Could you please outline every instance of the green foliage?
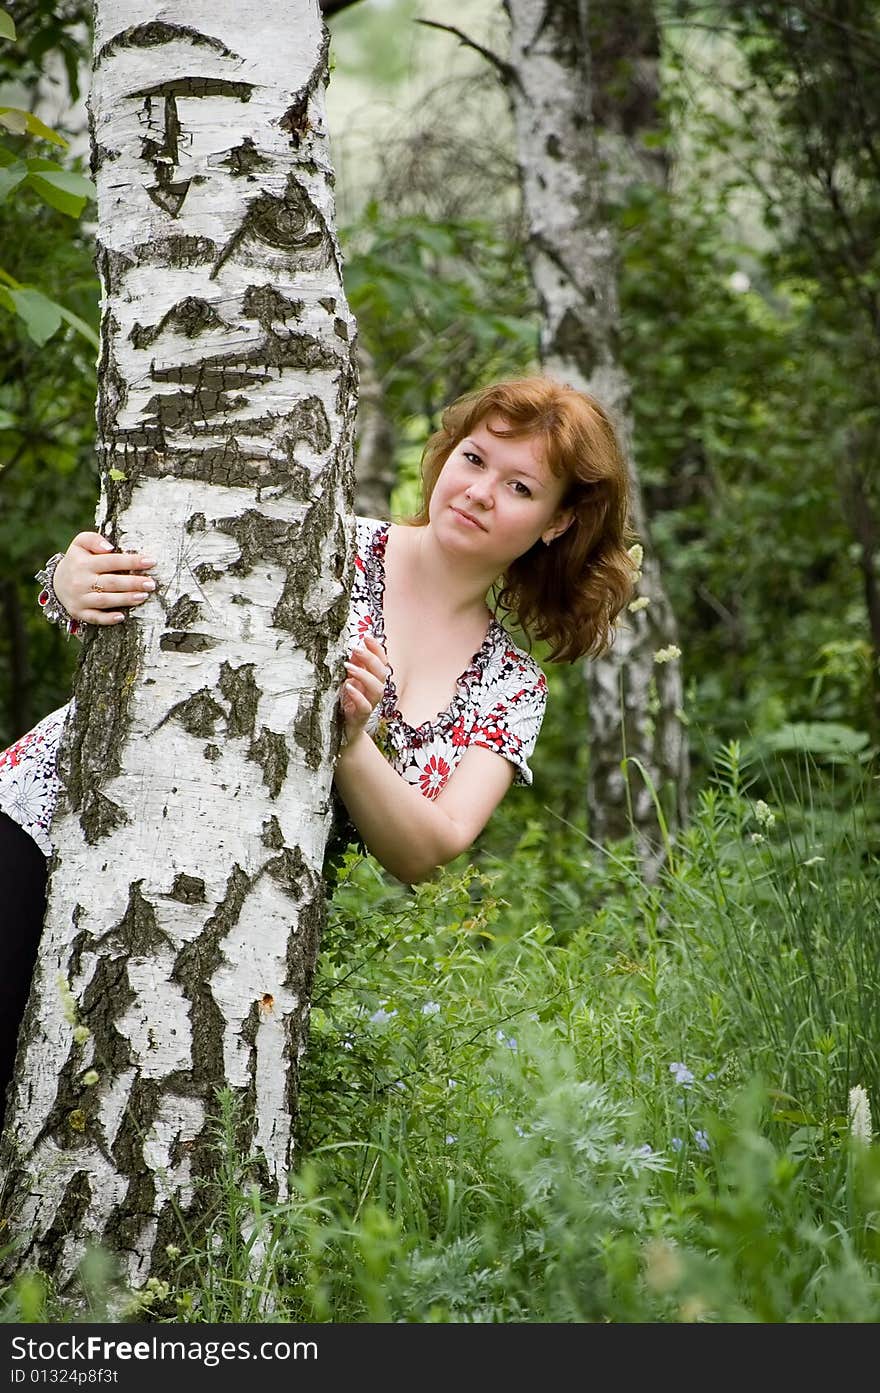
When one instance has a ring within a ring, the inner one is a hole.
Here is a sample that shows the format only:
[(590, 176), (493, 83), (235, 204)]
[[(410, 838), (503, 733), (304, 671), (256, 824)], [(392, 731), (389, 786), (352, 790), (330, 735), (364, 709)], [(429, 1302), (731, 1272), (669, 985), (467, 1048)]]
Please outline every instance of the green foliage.
[(537, 328), (520, 249), (510, 243), (486, 220), (451, 219), (439, 222), (416, 216), (388, 216), (376, 202), (367, 205), (358, 224), (345, 232), (347, 295), (384, 386), (387, 412), (403, 427), (413, 417), (433, 431), (442, 407), (457, 396), (482, 382), (530, 369), (537, 352)]
[[(82, 174), (43, 157), (28, 155), (25, 151), (0, 145), (0, 206), (14, 193), (17, 199), (29, 191), (45, 204), (72, 219), (78, 219), (89, 200), (96, 196), (95, 185)], [(0, 306), (18, 318), (29, 338), (41, 348), (65, 322), (98, 348), (97, 334), (85, 320), (68, 308), (53, 301), (41, 290), (20, 281), (0, 267)], [(32, 112), (9, 106), (0, 106), (0, 126), (20, 137), (34, 136), (51, 144), (66, 147), (66, 139), (44, 123)], [(3, 11), (0, 39), (16, 40), (16, 28), (12, 16)]]

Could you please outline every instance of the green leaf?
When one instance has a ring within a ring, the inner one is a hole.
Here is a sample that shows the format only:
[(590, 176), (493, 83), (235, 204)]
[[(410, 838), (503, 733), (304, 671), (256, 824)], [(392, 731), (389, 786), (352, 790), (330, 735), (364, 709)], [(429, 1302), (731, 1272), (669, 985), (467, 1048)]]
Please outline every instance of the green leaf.
[(63, 306), (59, 305), (59, 309), (63, 319), (98, 350), (100, 346), (98, 335), (92, 327), (78, 316)]
[(40, 347), (56, 332), (62, 321), (62, 313), (60, 307), (37, 290), (25, 289), (4, 292), (12, 302), (16, 312), (23, 321), (30, 338)]
[(32, 113), (18, 108), (0, 106), (0, 123), (16, 134), (27, 132), (65, 148), (69, 142)]
[(127, 475), (122, 471), (114, 467), (108, 471), (110, 479), (114, 481), (123, 481), (127, 479)]
[(768, 733), (761, 738), (761, 743), (767, 748), (778, 751), (797, 750), (819, 755), (855, 755), (869, 743), (869, 735), (845, 725), (831, 722), (784, 724), (779, 730)]
[(0, 39), (6, 39), (14, 41), (16, 37), (16, 31), (14, 22), (12, 17), (5, 9), (0, 9)]
[(0, 168), (0, 203), (4, 202), (13, 189), (25, 180), (28, 176), (27, 165), (20, 161)]
[(79, 217), (88, 199), (95, 196), (94, 185), (82, 176), (61, 170), (44, 172), (35, 170), (31, 167), (29, 182), (44, 201), (64, 214), (75, 218)]
[(16, 108), (0, 108), (0, 125), (15, 135), (24, 135), (27, 130), (26, 113)]
[[(88, 178), (78, 173), (61, 169), (57, 167), (53, 170), (39, 172), (39, 177), (61, 191), (88, 199), (96, 199), (96, 189), (94, 183)], [(31, 165), (32, 175), (36, 172), (33, 168), (33, 161)]]

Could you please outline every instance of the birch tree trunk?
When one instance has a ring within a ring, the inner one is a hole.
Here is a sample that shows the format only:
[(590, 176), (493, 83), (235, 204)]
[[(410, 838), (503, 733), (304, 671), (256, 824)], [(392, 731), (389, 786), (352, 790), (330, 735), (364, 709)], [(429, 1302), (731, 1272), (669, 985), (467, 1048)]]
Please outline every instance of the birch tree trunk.
[(317, 0), (267, 0), (254, 10), (228, 0), (98, 0), (90, 113), (98, 205), (98, 263), (104, 287), (97, 432), (103, 474), (99, 524), (118, 544), (157, 556), (157, 597), (120, 626), (95, 631), (87, 641), (61, 761), (66, 788), (52, 829), (56, 850), (42, 951), (21, 1037), (12, 1113), (4, 1138), (4, 1216), (20, 1247), (12, 1261), (42, 1266), (64, 1289), (90, 1239), (116, 1250), (132, 1286), (163, 1272), (166, 1245), (182, 1241), (176, 1208), (193, 1224), (203, 1200), (196, 1182), (213, 1168), (208, 1121), (217, 1086), (229, 1085), (242, 1101), (241, 1147), (258, 1155), (262, 1184), (284, 1198), (310, 989), (323, 911), (322, 861), (328, 822), (335, 710), (351, 553), (351, 444), (355, 403), (354, 325), (342, 292), (323, 104), (327, 51)]
[(386, 413), (383, 390), (372, 356), (360, 340), (358, 346), (358, 374), (359, 378), (358, 413), (355, 446), (355, 509), (359, 515), (377, 519), (390, 519), (391, 494), (395, 481), (394, 458), (394, 434), (390, 419)]
[(511, 53), (505, 72), (514, 114), (530, 268), (542, 311), (541, 355), (549, 373), (595, 395), (615, 418), (629, 463), (633, 524), (644, 550), (643, 577), (638, 591), (650, 604), (623, 617), (612, 652), (586, 665), (590, 704), (590, 767), (587, 793), (591, 836), (600, 844), (626, 836), (632, 823), (645, 875), (654, 878), (664, 855), (651, 793), (639, 771), (629, 763), (626, 778), (620, 764), (624, 756), (638, 760), (665, 802), (666, 815), (673, 824), (684, 815), (688, 772), (688, 751), (682, 721), (682, 682), (677, 660), (656, 662), (656, 655), (676, 644), (676, 627), (651, 546), (633, 450), (629, 382), (618, 357), (619, 312), (614, 238), (603, 211), (605, 188), (594, 119), (586, 0), (503, 0), (511, 23)]

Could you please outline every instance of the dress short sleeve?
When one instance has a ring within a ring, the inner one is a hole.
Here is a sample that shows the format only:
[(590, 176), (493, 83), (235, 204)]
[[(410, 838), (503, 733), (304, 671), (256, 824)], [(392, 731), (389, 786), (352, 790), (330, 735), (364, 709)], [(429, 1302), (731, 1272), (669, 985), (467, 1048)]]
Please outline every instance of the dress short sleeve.
[(512, 644), (504, 651), (501, 672), (488, 685), (487, 700), (472, 730), (469, 744), (494, 750), (515, 766), (515, 784), (531, 785), (534, 778), (528, 762), (534, 750), (543, 721), (547, 700), (547, 683), (544, 674), (534, 661)]

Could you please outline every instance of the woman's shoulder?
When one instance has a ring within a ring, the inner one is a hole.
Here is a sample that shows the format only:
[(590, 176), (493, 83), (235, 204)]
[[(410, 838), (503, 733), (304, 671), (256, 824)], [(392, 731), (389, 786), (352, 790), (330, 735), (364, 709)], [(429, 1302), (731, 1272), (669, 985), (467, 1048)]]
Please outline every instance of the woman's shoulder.
[(513, 640), (501, 623), (495, 620), (489, 628), (490, 649), (485, 666), (485, 678), (489, 684), (509, 683), (520, 689), (524, 688), (539, 694), (546, 694), (547, 684), (545, 673), (533, 656)]

